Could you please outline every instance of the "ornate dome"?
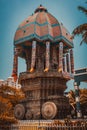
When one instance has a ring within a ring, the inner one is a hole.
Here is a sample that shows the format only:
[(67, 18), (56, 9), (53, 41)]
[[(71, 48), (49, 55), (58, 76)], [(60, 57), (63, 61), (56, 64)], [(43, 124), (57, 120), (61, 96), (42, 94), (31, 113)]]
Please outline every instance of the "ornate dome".
[(48, 12), (46, 8), (45, 8), (41, 5), (35, 10), (34, 14), (33, 14), (26, 19), (21, 23), (17, 29), (17, 32), (16, 30), (14, 41), (15, 45), (28, 41), (35, 39), (41, 42), (44, 41), (50, 40), (52, 42), (58, 42), (62, 40), (71, 47), (73, 46), (71, 36), (68, 32), (63, 26), (64, 25), (60, 24), (56, 18)]

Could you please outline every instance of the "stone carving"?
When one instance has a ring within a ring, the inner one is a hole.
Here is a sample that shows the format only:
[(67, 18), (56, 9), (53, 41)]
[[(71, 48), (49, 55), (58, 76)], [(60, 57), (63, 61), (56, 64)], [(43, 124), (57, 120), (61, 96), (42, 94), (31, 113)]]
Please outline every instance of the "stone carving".
[(14, 109), (14, 114), (17, 119), (23, 119), (25, 114), (25, 109), (23, 105), (21, 104), (17, 104)]
[(57, 109), (56, 105), (52, 102), (47, 102), (43, 104), (42, 107), (42, 116), (46, 119), (52, 119), (56, 116), (57, 112)]

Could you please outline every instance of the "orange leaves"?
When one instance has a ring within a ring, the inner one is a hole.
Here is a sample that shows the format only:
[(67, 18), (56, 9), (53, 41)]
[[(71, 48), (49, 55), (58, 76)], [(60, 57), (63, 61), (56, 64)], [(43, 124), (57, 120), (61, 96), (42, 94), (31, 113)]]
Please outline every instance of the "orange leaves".
[[(87, 102), (87, 89), (81, 89), (79, 90), (80, 94), (80, 104), (83, 105), (85, 104), (86, 106)], [(68, 94), (67, 97), (69, 98), (69, 102), (72, 107), (74, 108), (74, 107), (76, 103), (75, 99), (75, 95), (74, 91), (71, 90)]]
[[(14, 103), (19, 101), (25, 97), (25, 96), (21, 89), (19, 89), (12, 87), (7, 86), (4, 86), (0, 87), (0, 95), (4, 98), (9, 99), (11, 102), (11, 103), (15, 104)], [(6, 99), (4, 99), (4, 100), (5, 100)]]
[(14, 119), (13, 108), (15, 104), (16, 104), (25, 97), (25, 96), (21, 89), (18, 89), (13, 87), (5, 86), (6, 85), (0, 87), (0, 121), (3, 120), (7, 121), (6, 120), (8, 121), (6, 122), (10, 121), (11, 123), (11, 119), (13, 121), (14, 120), (13, 117)]

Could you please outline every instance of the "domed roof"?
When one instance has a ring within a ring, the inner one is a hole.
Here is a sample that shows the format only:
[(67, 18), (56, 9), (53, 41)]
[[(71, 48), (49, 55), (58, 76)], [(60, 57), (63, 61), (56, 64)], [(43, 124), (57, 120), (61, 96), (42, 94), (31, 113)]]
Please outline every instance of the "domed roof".
[(44, 41), (50, 40), (52, 42), (56, 42), (62, 40), (63, 40), (71, 46), (73, 46), (71, 36), (68, 32), (63, 26), (64, 25), (60, 24), (56, 18), (48, 12), (46, 8), (41, 5), (35, 10), (34, 14), (33, 14), (26, 19), (21, 23), (17, 29), (17, 32), (16, 30), (14, 41), (15, 45), (18, 44), (31, 40), (35, 39), (41, 42)]

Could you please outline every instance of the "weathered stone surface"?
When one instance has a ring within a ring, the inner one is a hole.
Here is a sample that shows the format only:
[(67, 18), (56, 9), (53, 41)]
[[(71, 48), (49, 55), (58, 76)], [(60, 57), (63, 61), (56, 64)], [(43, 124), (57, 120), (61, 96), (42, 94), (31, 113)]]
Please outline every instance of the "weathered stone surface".
[(17, 119), (23, 119), (25, 114), (25, 109), (23, 105), (21, 104), (17, 104), (14, 109), (14, 114)]
[(47, 102), (43, 104), (42, 109), (42, 116), (46, 119), (52, 119), (56, 116), (57, 112), (57, 108), (55, 104), (52, 102)]

